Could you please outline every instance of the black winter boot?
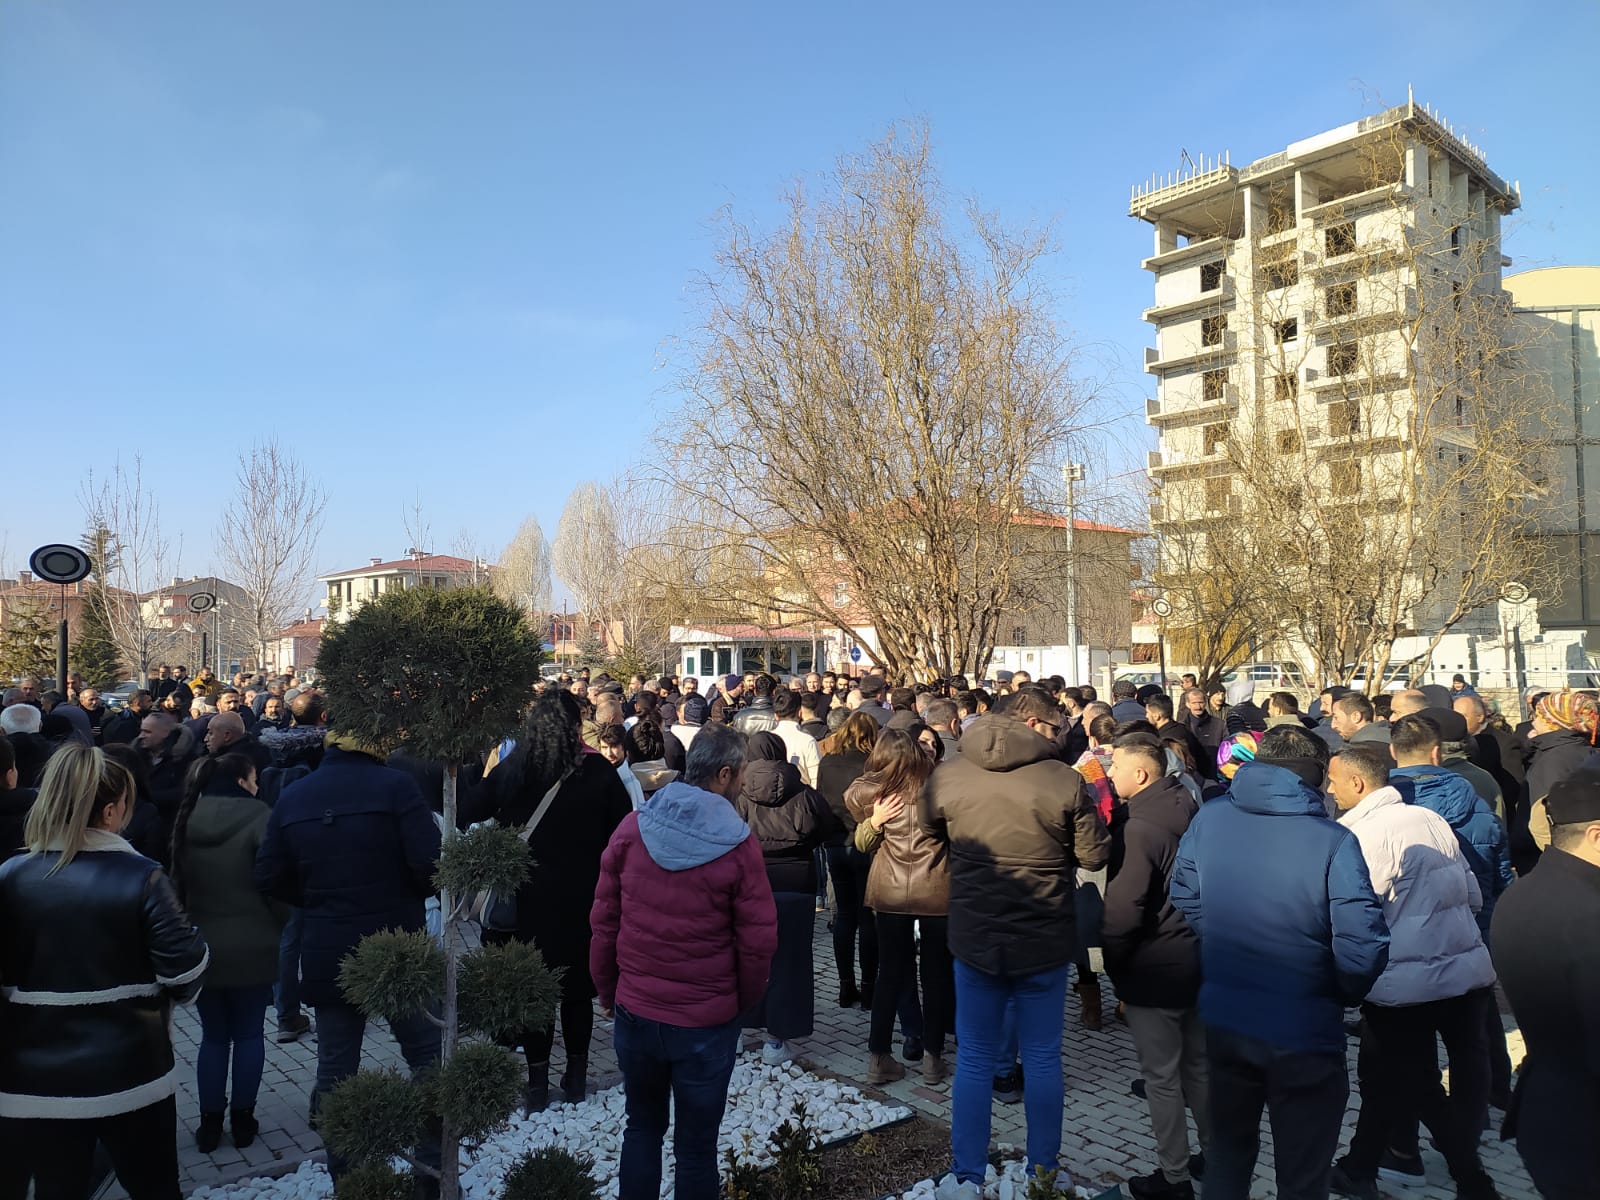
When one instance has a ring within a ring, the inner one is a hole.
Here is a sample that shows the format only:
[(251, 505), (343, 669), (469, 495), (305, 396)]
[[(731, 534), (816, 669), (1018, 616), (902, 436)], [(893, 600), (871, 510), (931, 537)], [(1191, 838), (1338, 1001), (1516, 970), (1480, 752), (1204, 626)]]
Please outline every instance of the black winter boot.
[(242, 1149), (252, 1144), (259, 1133), (260, 1127), (252, 1109), (236, 1109), (231, 1110), (230, 1126), (233, 1144), (238, 1148)]
[(202, 1112), (200, 1124), (195, 1134), (196, 1145), (203, 1154), (213, 1154), (220, 1146), (223, 1132), (224, 1112)]
[(561, 1082), (564, 1100), (568, 1103), (581, 1103), (586, 1099), (587, 1069), (587, 1055), (571, 1055)]
[(528, 1063), (528, 1084), (525, 1094), (525, 1116), (546, 1110), (549, 1103), (549, 1086), (548, 1079), (549, 1063), (547, 1059), (541, 1061)]

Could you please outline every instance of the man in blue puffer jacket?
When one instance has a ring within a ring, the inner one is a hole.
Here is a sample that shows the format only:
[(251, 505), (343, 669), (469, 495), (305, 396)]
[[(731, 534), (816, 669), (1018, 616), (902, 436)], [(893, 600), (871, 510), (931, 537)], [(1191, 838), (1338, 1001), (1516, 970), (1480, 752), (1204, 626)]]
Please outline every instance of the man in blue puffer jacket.
[(1180, 843), (1170, 887), (1171, 900), (1199, 937), (1202, 969), (1199, 1009), (1207, 1034), (1213, 1127), (1205, 1183), (1208, 1200), (1244, 1200), (1259, 1149), (1260, 1114), (1270, 1101), (1278, 1193), (1281, 1200), (1326, 1197), (1349, 1089), (1342, 1010), (1362, 1001), (1387, 964), (1389, 935), (1359, 844), (1351, 833), (1328, 818), (1322, 791), (1329, 755), (1327, 744), (1302, 727), (1284, 724), (1266, 732), (1253, 761), (1238, 768), (1229, 794), (1202, 806)]
[[(1436, 812), (1452, 827), (1464, 858), (1479, 884), (1483, 904), (1476, 917), (1485, 945), (1489, 946), (1490, 924), (1498, 898), (1515, 882), (1506, 827), (1467, 780), (1441, 764), (1442, 742), (1464, 740), (1466, 725), (1460, 713), (1431, 709), (1415, 714), (1418, 723), (1408, 722), (1401, 743), (1392, 747), (1398, 767), (1389, 780), (1407, 801)], [(1499, 1006), (1490, 1005), (1486, 1014), (1490, 1069), (1490, 1104), (1503, 1110), (1509, 1105), (1512, 1073)], [(1405, 1157), (1416, 1149), (1414, 1145), (1396, 1145), (1393, 1150)]]

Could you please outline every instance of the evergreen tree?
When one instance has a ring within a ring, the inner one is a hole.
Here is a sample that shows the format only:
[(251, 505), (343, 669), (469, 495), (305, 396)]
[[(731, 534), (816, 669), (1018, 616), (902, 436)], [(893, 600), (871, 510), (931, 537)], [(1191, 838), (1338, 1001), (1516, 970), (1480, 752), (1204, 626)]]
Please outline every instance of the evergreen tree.
[(4, 625), (0, 630), (0, 678), (34, 676), (42, 680), (55, 674), (57, 624), (46, 605), (31, 601), (23, 601), (10, 606)]
[[(514, 892), (531, 869), (527, 846), (513, 831), (488, 826), (456, 834), (456, 786), (459, 764), (517, 730), (531, 701), (543, 654), (520, 608), (478, 587), (454, 589), (417, 588), (384, 593), (324, 637), (318, 663), (335, 731), (383, 752), (403, 747), (419, 759), (443, 764), (444, 845), (435, 882), (441, 888), (442, 937), (391, 930), (367, 937), (341, 964), (340, 984), (346, 998), (370, 1017), (390, 1019), (404, 1013), (433, 1012), (443, 1034), (439, 1069), (419, 1083), (393, 1073), (364, 1071), (333, 1089), (322, 1103), (317, 1125), (326, 1143), (356, 1168), (337, 1183), (338, 1200), (388, 1200), (402, 1186), (391, 1165), (397, 1157), (438, 1182), (441, 1200), (460, 1200), (459, 1145), (476, 1143), (504, 1124), (521, 1094), (521, 1066), (504, 1050), (521, 1030), (548, 1028), (555, 1016), (560, 982), (533, 946), (519, 942), (468, 949), (464, 923), (471, 898), (480, 891)], [(440, 1138), (442, 1169), (421, 1165), (417, 1152), (424, 1138)]]
[[(69, 645), (70, 660), (88, 685), (103, 690), (115, 686), (123, 677), (124, 665), (111, 637), (105, 618), (103, 604), (98, 602), (99, 597), (93, 595), (85, 597), (74, 640)], [(102, 586), (97, 583), (90, 588), (97, 592)]]

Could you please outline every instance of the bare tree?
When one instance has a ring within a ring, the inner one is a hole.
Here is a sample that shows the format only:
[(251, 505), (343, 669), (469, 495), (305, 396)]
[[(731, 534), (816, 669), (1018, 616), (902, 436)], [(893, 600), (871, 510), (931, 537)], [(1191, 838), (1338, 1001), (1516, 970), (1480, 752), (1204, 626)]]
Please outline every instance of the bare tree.
[(142, 459), (136, 456), (130, 471), (117, 462), (110, 476), (97, 482), (92, 473), (79, 491), (93, 545), (103, 548), (94, 554), (95, 585), (87, 592), (87, 602), (101, 607), (99, 615), (119, 655), (137, 674), (141, 684), (148, 685), (151, 663), (174, 647), (174, 630), (159, 601), (153, 596), (176, 572), (178, 557), (162, 528), (157, 493), (143, 484)]
[(1037, 268), (1050, 246), (1037, 231), (1012, 232), (971, 204), (965, 229), (952, 229), (923, 128), (898, 128), (863, 154), (842, 158), (812, 197), (798, 184), (789, 194), (783, 226), (763, 237), (729, 216), (716, 274), (704, 282), (705, 317), (683, 382), (686, 400), (662, 431), (662, 483), (673, 488), (664, 537), (668, 554), (701, 606), (760, 624), (788, 622), (874, 632), (866, 648), (894, 675), (986, 668), (1007, 610), (1030, 607), (1029, 589), (1049, 584), (1060, 541), (1043, 535), (1039, 498), (1085, 413)]
[(506, 600), (527, 612), (531, 625), (543, 634), (548, 624), (551, 604), (551, 584), (552, 550), (535, 515), (526, 517), (501, 555), (491, 581), (494, 590)]
[(608, 489), (595, 481), (584, 481), (574, 487), (563, 509), (551, 547), (551, 563), (555, 572), (572, 592), (576, 606), (588, 620), (607, 620), (615, 598), (622, 590), (623, 574), (615, 509)]
[(314, 555), (326, 514), (327, 496), (305, 470), (304, 466), (274, 438), (259, 442), (239, 454), (235, 488), (223, 506), (214, 542), (221, 570), (245, 595), (242, 623), (252, 638), (258, 662), (265, 662), (267, 644), (299, 615), (310, 595), (314, 579)]

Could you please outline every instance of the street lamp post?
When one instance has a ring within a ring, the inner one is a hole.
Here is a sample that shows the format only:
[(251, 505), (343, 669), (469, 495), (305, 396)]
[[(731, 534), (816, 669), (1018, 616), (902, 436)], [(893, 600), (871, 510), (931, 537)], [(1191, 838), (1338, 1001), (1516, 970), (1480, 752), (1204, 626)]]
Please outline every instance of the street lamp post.
[(1061, 467), (1065, 491), (1067, 575), (1066, 584), (1067, 631), (1071, 652), (1070, 684), (1077, 687), (1081, 682), (1079, 663), (1079, 636), (1077, 610), (1077, 577), (1075, 553), (1075, 485), (1085, 478), (1085, 467), (1081, 464), (1069, 462)]

